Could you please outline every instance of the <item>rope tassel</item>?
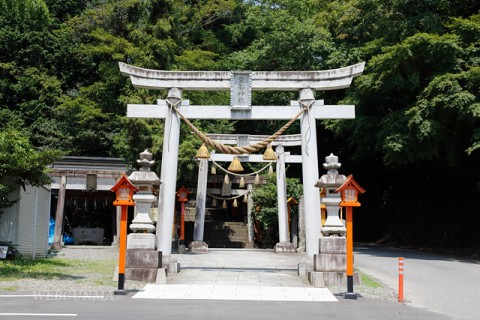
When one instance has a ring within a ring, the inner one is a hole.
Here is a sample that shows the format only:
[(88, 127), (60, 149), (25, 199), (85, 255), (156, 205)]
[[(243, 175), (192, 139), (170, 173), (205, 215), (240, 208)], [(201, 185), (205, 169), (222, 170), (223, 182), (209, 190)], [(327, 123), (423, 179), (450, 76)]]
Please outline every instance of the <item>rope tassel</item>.
[(213, 163), (211, 169), (211, 174), (214, 175), (216, 175), (217, 174), (216, 169), (216, 167)]
[(273, 168), (271, 164), (270, 164), (268, 172), (268, 175), (271, 176), (273, 175)]
[(260, 183), (260, 176), (257, 174), (255, 178), (254, 184), (257, 185), (261, 184)]
[(212, 207), (217, 207), (217, 202), (215, 198), (213, 198), (212, 203)]
[(222, 207), (223, 209), (227, 209), (227, 205), (225, 200), (223, 200)]
[(248, 201), (248, 196), (246, 192), (243, 198), (243, 203), (247, 203)]
[(224, 179), (224, 183), (226, 184), (230, 184), (230, 180), (228, 174), (226, 174)]
[(234, 199), (232, 206), (234, 207), (238, 207), (238, 204), (237, 199)]
[(245, 180), (243, 176), (240, 178), (239, 187), (240, 188), (244, 188), (245, 186)]

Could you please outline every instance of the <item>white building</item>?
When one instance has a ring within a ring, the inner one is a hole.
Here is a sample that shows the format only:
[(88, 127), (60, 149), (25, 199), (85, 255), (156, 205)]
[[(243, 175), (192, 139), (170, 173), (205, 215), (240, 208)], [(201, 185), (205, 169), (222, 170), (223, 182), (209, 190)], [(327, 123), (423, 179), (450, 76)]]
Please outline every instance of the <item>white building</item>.
[(45, 186), (37, 187), (28, 186), (24, 189), (19, 186), (15, 191), (10, 194), (10, 200), (19, 200), (10, 207), (2, 210), (4, 212), (0, 214), (0, 242), (13, 244), (21, 255), (26, 258), (43, 258), (47, 256), (48, 250), (49, 223), (51, 203), (50, 186)]

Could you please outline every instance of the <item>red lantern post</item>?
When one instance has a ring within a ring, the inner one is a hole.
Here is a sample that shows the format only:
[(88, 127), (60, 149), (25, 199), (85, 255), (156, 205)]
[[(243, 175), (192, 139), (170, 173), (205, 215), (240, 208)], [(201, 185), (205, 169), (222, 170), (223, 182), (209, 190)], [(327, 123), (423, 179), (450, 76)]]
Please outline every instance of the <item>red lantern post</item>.
[(358, 201), (358, 194), (366, 192), (363, 188), (359, 186), (357, 182), (353, 179), (353, 175), (349, 175), (343, 185), (338, 188), (335, 192), (341, 192), (341, 196), (342, 200), (340, 204), (341, 207), (346, 207), (347, 250), (347, 269), (346, 273), (347, 277), (347, 292), (345, 295), (345, 299), (357, 299), (357, 295), (353, 291), (353, 275), (354, 271), (353, 264), (353, 222), (352, 207), (360, 207), (361, 204)]
[(134, 192), (139, 190), (129, 181), (126, 175), (123, 175), (121, 179), (112, 187), (111, 191), (116, 193), (116, 200), (113, 202), (114, 206), (121, 206), (120, 235), (119, 259), (118, 282), (118, 289), (114, 291), (114, 295), (125, 295), (126, 291), (124, 290), (125, 274), (126, 247), (127, 229), (127, 211), (129, 206), (134, 206), (135, 204), (132, 197)]
[(188, 202), (188, 196), (190, 192), (186, 187), (182, 186), (177, 192), (178, 201), (181, 203), (181, 207), (180, 228), (180, 241), (179, 245), (184, 245), (185, 235), (185, 203)]

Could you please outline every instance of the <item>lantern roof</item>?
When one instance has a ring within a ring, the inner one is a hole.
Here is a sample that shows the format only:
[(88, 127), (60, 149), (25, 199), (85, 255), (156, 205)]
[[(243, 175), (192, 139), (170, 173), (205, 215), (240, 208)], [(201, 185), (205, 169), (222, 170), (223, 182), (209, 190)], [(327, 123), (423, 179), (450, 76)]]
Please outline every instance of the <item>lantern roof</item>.
[(319, 188), (323, 188), (328, 187), (329, 189), (334, 188), (340, 186), (345, 182), (346, 178), (344, 174), (339, 174), (338, 170), (341, 166), (341, 163), (338, 162), (338, 157), (331, 153), (329, 156), (325, 157), (325, 161), (326, 161), (323, 165), (326, 170), (327, 170), (327, 174), (322, 175), (317, 182), (315, 186)]
[(358, 193), (364, 193), (367, 191), (361, 187), (353, 178), (353, 175), (349, 175), (346, 180), (339, 188), (335, 190), (336, 193), (340, 192), (344, 190), (348, 187), (354, 187), (356, 190), (357, 188)]
[(138, 185), (140, 184), (157, 185), (161, 184), (159, 177), (155, 172), (151, 171), (151, 166), (156, 162), (152, 159), (153, 155), (147, 149), (140, 154), (140, 159), (136, 161), (139, 165), (139, 170), (132, 172), (129, 177), (130, 181)]
[(185, 202), (189, 201), (188, 200), (188, 196), (190, 193), (190, 191), (184, 186), (183, 186), (177, 191), (178, 201)]
[(121, 178), (111, 189), (112, 192), (114, 192), (121, 187), (126, 186), (130, 189), (134, 190), (135, 191), (139, 191), (139, 189), (133, 185), (125, 174), (123, 174)]
[(298, 205), (298, 201), (293, 197), (289, 197), (291, 198), (288, 198), (287, 203), (291, 203), (296, 205), (297, 203)]
[(177, 192), (177, 193), (181, 193), (184, 192), (188, 194), (192, 193), (184, 186), (182, 186)]

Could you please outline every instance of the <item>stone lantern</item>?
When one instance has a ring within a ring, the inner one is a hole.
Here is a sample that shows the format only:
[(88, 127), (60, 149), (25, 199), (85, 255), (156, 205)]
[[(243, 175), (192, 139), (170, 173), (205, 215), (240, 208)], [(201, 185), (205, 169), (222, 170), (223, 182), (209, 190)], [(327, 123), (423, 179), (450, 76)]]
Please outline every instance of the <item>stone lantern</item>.
[(149, 214), (152, 203), (156, 202), (157, 198), (153, 193), (153, 187), (160, 184), (159, 178), (155, 172), (150, 171), (151, 166), (156, 162), (152, 160), (152, 154), (146, 150), (140, 154), (140, 159), (136, 161), (140, 167), (138, 171), (134, 171), (129, 177), (129, 180), (140, 190), (132, 197), (136, 204), (136, 215), (129, 228), (134, 232), (141, 233), (153, 233), (155, 229), (153, 222), (150, 218)]
[(342, 166), (338, 161), (338, 157), (331, 154), (325, 158), (326, 162), (322, 165), (327, 170), (327, 174), (322, 175), (315, 186), (319, 188), (324, 188), (325, 193), (325, 197), (322, 198), (322, 204), (326, 205), (327, 216), (322, 230), (322, 234), (327, 237), (330, 236), (345, 236), (346, 230), (344, 223), (339, 219), (340, 202), (342, 201), (341, 194), (337, 193), (336, 189), (343, 185), (346, 180), (345, 176), (338, 173), (338, 169)]
[(166, 279), (165, 271), (162, 267), (162, 252), (156, 250), (156, 237), (153, 233), (155, 228), (149, 214), (151, 206), (158, 199), (153, 193), (154, 186), (159, 185), (160, 181), (155, 172), (150, 171), (151, 166), (156, 162), (152, 160), (152, 154), (146, 150), (140, 154), (140, 158), (137, 162), (140, 168), (129, 176), (129, 180), (140, 190), (133, 196), (136, 206), (136, 215), (129, 228), (134, 232), (128, 235), (127, 240), (126, 273), (126, 279), (139, 281), (154, 282), (161, 284), (165, 283)]
[(309, 279), (311, 284), (315, 287), (333, 286), (339, 285), (345, 281), (347, 268), (346, 267), (346, 229), (344, 224), (339, 217), (340, 204), (342, 201), (341, 194), (335, 191), (343, 185), (347, 178), (343, 175), (339, 174), (338, 169), (342, 166), (338, 161), (338, 157), (330, 154), (323, 165), (327, 170), (327, 174), (321, 176), (316, 185), (318, 187), (322, 189), (325, 195), (320, 202), (326, 206), (327, 216), (322, 231), (324, 237), (319, 239), (319, 253), (314, 255), (314, 264), (313, 271), (309, 273)]

